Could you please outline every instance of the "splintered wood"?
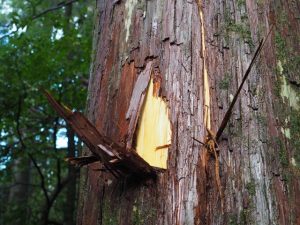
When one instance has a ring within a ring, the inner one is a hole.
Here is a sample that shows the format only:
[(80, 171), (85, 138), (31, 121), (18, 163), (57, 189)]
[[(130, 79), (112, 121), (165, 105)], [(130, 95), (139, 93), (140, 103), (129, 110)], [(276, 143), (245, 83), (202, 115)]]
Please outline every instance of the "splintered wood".
[[(223, 214), (224, 201), (224, 197), (223, 197), (221, 181), (219, 171), (219, 161), (218, 156), (216, 151), (217, 143), (215, 139), (215, 135), (210, 131), (211, 127), (211, 122), (210, 97), (209, 84), (207, 68), (206, 61), (206, 55), (205, 36), (204, 21), (202, 7), (202, 2), (201, 0), (197, 0), (198, 10), (200, 18), (200, 22), (201, 26), (200, 28), (201, 32), (201, 53), (203, 64), (203, 69), (202, 74), (203, 72), (204, 90), (204, 123), (206, 127), (208, 134), (205, 139), (205, 143), (204, 145), (205, 147), (208, 151), (215, 159), (215, 173), (216, 185), (220, 196), (221, 202), (221, 210)], [(203, 163), (206, 165), (206, 162)]]
[(206, 128), (209, 129), (211, 129), (210, 114), (210, 97), (209, 84), (207, 68), (206, 61), (205, 55), (206, 56), (205, 36), (204, 21), (202, 7), (201, 0), (197, 0), (199, 14), (200, 18), (201, 30), (201, 53), (203, 64), (203, 71), (204, 91), (204, 105), (206, 109), (204, 112), (204, 117), (205, 119), (204, 124), (206, 124)]
[(250, 73), (252, 68), (264, 45), (273, 28), (273, 25), (267, 34), (266, 38), (261, 40), (257, 49), (244, 75), (241, 83), (238, 88), (230, 105), (224, 116), (220, 126), (216, 134), (213, 133), (210, 129), (210, 107), (209, 90), (209, 86), (207, 72), (205, 62), (205, 49), (204, 34), (203, 19), (203, 15), (201, 5), (201, 1), (199, 0), (197, 2), (201, 21), (202, 41), (202, 51), (203, 59), (204, 67), (203, 65), (204, 71), (203, 70), (204, 78), (204, 105), (206, 108), (204, 115), (207, 133), (206, 137), (204, 142), (194, 139), (195, 140), (203, 145), (210, 154), (214, 157), (215, 161), (215, 176), (217, 188), (219, 192), (221, 203), (221, 208), (222, 214), (224, 211), (224, 193), (223, 195), (221, 180), (219, 170), (220, 170), (219, 159), (216, 149), (220, 140), (220, 138), (232, 114), (232, 111), (235, 104), (243, 86), (246, 80)]
[(126, 149), (126, 147), (120, 145), (109, 138), (101, 134), (88, 120), (84, 115), (78, 112), (73, 112), (58, 102), (51, 96), (49, 92), (43, 91), (55, 111), (63, 118), (74, 131), (77, 135), (87, 146), (94, 155), (87, 157), (69, 158), (68, 161), (75, 165), (82, 166), (96, 161), (100, 161), (103, 165), (104, 169), (112, 173), (115, 177), (119, 177), (127, 175), (133, 175), (143, 177), (155, 176), (156, 170), (152, 167), (132, 149)]
[[(134, 148), (141, 157), (152, 166), (164, 169), (168, 168), (167, 167), (168, 148), (171, 143), (171, 126), (167, 104), (159, 95), (161, 82), (162, 80), (159, 70), (155, 71), (154, 72), (152, 62), (149, 62), (139, 76), (135, 84), (128, 111), (126, 115), (126, 119), (129, 120), (129, 124), (127, 144), (127, 148)], [(135, 146), (132, 146), (133, 142), (135, 138)]]

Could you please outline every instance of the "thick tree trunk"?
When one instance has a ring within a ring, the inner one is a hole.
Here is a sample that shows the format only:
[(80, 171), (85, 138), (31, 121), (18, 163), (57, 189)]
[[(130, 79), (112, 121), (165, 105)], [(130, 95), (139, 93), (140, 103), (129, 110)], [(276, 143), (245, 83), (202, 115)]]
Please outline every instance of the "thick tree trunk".
[[(141, 76), (152, 76), (161, 78), (161, 95), (166, 101), (168, 107), (172, 133), (171, 144), (168, 150), (167, 169), (158, 175), (158, 180), (150, 180), (141, 184), (127, 179), (115, 179), (110, 174), (94, 170), (100, 167), (96, 164), (91, 165), (82, 172), (81, 185), (81, 193), (78, 212), (78, 224), (277, 224), (300, 224), (299, 197), (299, 175), (300, 171), (299, 146), (300, 107), (299, 90), (300, 80), (299, 75), (299, 3), (295, 1), (275, 1), (231, 0), (202, 1), (160, 0), (145, 1), (131, 0), (124, 1), (98, 0), (96, 11), (94, 45), (95, 55), (90, 77), (87, 113), (89, 118), (96, 126), (99, 131), (108, 136), (116, 142), (134, 146), (137, 129), (133, 125), (139, 114), (128, 112), (129, 106), (138, 109), (139, 101), (135, 101), (133, 92), (137, 79)], [(215, 159), (209, 155), (204, 147), (193, 141), (193, 137), (203, 141), (206, 134), (206, 127), (217, 130), (246, 69), (261, 38), (266, 35), (273, 23), (275, 28), (244, 86), (219, 146), (219, 153), (221, 184), (224, 195), (224, 213), (221, 209), (221, 198), (216, 184)]]

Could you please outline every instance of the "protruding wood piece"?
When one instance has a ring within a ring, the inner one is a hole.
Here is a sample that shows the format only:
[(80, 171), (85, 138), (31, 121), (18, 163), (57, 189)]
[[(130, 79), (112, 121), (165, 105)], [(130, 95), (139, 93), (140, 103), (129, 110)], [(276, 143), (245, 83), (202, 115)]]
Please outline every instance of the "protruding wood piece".
[(76, 157), (70, 157), (65, 159), (65, 161), (73, 165), (80, 167), (93, 163), (99, 161), (99, 158), (94, 155), (90, 156), (86, 156)]
[(261, 40), (259, 45), (253, 57), (249, 66), (244, 75), (241, 83), (236, 93), (235, 94), (233, 99), (228, 109), (216, 134), (216, 141), (219, 142), (219, 140), (231, 116), (232, 112), (232, 110), (240, 93), (241, 90), (248, 76), (249, 75), (254, 64), (261, 51), (273, 28), (273, 25), (272, 25), (266, 37), (266, 38)]
[[(132, 149), (126, 149), (126, 147), (118, 144), (113, 141), (109, 138), (101, 134), (91, 123), (84, 115), (79, 112), (73, 112), (69, 109), (60, 103), (56, 101), (48, 91), (43, 91), (47, 98), (49, 102), (54, 109), (68, 124), (74, 131), (80, 139), (84, 142), (94, 155), (89, 157), (73, 158), (68, 159), (71, 163), (81, 165), (86, 165), (93, 162), (97, 161), (96, 158), (103, 163), (104, 167), (115, 176), (118, 177), (122, 174), (133, 174), (139, 176), (144, 177), (148, 175), (155, 176), (155, 169), (153, 168), (142, 158)], [(114, 160), (118, 158), (118, 161)]]

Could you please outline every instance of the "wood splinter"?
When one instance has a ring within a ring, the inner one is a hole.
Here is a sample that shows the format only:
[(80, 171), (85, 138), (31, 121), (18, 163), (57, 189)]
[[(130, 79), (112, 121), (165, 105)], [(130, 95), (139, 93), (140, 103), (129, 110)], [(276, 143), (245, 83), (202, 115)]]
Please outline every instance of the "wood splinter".
[(65, 161), (71, 164), (72, 165), (74, 165), (80, 167), (93, 163), (100, 160), (99, 159), (99, 158), (93, 155), (92, 156), (88, 156), (74, 157), (65, 158)]
[(156, 168), (152, 167), (132, 149), (128, 149), (113, 141), (109, 138), (101, 134), (84, 115), (79, 112), (73, 112), (65, 106), (55, 100), (49, 92), (43, 89), (43, 91), (48, 101), (56, 112), (59, 114), (74, 131), (77, 135), (86, 145), (93, 154), (90, 156), (85, 156), (68, 158), (66, 159), (69, 163), (80, 167), (95, 162), (99, 161), (103, 164), (104, 168), (116, 177), (119, 177), (125, 175), (133, 175), (141, 177), (155, 177), (158, 170)]
[[(235, 104), (243, 86), (254, 64), (271, 32), (273, 28), (273, 25), (272, 25), (266, 37), (266, 38), (261, 40), (257, 49), (242, 79), (242, 81), (236, 93), (235, 94), (233, 99), (228, 109), (225, 114), (220, 126), (218, 129), (217, 133), (215, 134), (209, 129), (208, 128), (207, 123), (206, 126), (207, 134), (205, 138), (205, 141), (203, 142), (193, 137), (192, 139), (197, 142), (203, 145), (212, 156), (214, 157), (215, 161), (215, 176), (216, 180), (217, 188), (219, 192), (221, 200), (221, 208), (222, 214), (224, 211), (224, 196), (222, 190), (221, 181), (219, 171), (219, 161), (217, 151), (219, 141), (220, 143), (220, 138), (223, 132), (226, 127), (229, 120), (232, 114), (232, 110)], [(206, 124), (208, 121), (208, 115), (207, 113)]]

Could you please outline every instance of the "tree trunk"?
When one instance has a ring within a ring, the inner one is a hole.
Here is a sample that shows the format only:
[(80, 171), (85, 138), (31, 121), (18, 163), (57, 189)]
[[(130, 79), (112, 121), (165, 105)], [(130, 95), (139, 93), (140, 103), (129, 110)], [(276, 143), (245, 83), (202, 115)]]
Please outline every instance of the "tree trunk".
[[(64, 219), (65, 225), (72, 225), (75, 223), (74, 218), (75, 207), (76, 197), (76, 171), (73, 165), (68, 165), (68, 175), (66, 176), (70, 177), (70, 180), (67, 186), (66, 190), (67, 194), (65, 205)], [(67, 157), (75, 157), (75, 145), (74, 134), (73, 130), (69, 127), (67, 127), (68, 147), (68, 152)], [(67, 6), (66, 7), (65, 16), (66, 20), (66, 24), (64, 28), (64, 32), (68, 35), (70, 31), (70, 21), (72, 17), (73, 5), (71, 4)], [(73, 54), (69, 53), (68, 61), (72, 59), (72, 55)]]
[[(25, 224), (28, 219), (30, 211), (29, 212), (28, 203), (28, 198), (30, 190), (29, 191), (30, 177), (30, 163), (29, 159), (24, 157), (24, 158), (19, 157), (15, 159), (14, 158), (13, 169), (15, 181), (9, 191), (9, 204), (11, 205), (10, 212), (11, 210), (10, 215), (9, 214), (12, 223), (18, 225)], [(14, 216), (14, 214), (17, 214), (18, 216)], [(14, 205), (19, 207), (13, 207)]]
[[(65, 206), (65, 210), (64, 214), (65, 218), (64, 220), (66, 225), (72, 225), (75, 223), (74, 220), (75, 205), (76, 197), (76, 171), (74, 167), (75, 166), (69, 165), (68, 168), (68, 176), (70, 177), (70, 181), (69, 182), (66, 189), (67, 195)], [(75, 149), (74, 132), (68, 127), (67, 127), (68, 147), (68, 157), (75, 157)]]
[[(125, 1), (97, 0), (94, 39), (94, 56), (90, 79), (87, 112), (88, 117), (100, 132), (108, 136), (116, 142), (135, 147), (141, 126), (141, 115), (146, 107), (145, 89), (136, 92), (136, 83), (147, 88), (148, 82), (141, 85), (136, 81), (143, 76), (148, 77), (145, 82), (159, 80), (159, 96), (168, 106), (168, 116), (171, 126), (171, 143), (168, 147), (167, 169), (158, 175), (157, 179), (139, 183), (126, 178), (116, 179), (108, 173), (96, 170), (100, 165), (92, 164), (81, 173), (81, 190), (77, 220), (77, 224), (217, 224), (300, 224), (299, 193), (300, 159), (299, 155), (300, 111), (299, 87), (300, 83), (299, 70), (299, 14), (300, 4), (295, 1), (263, 1), (241, 0), (204, 1), (158, 0), (145, 1), (129, 0)], [(205, 141), (207, 127), (216, 132), (261, 38), (265, 37), (273, 23), (275, 27), (249, 77), (243, 88), (228, 125), (222, 137), (218, 147), (219, 152), (221, 188), (224, 195), (223, 199), (217, 184), (215, 167), (216, 159), (208, 154), (207, 150), (192, 138)], [(224, 200), (223, 213), (221, 205)]]

